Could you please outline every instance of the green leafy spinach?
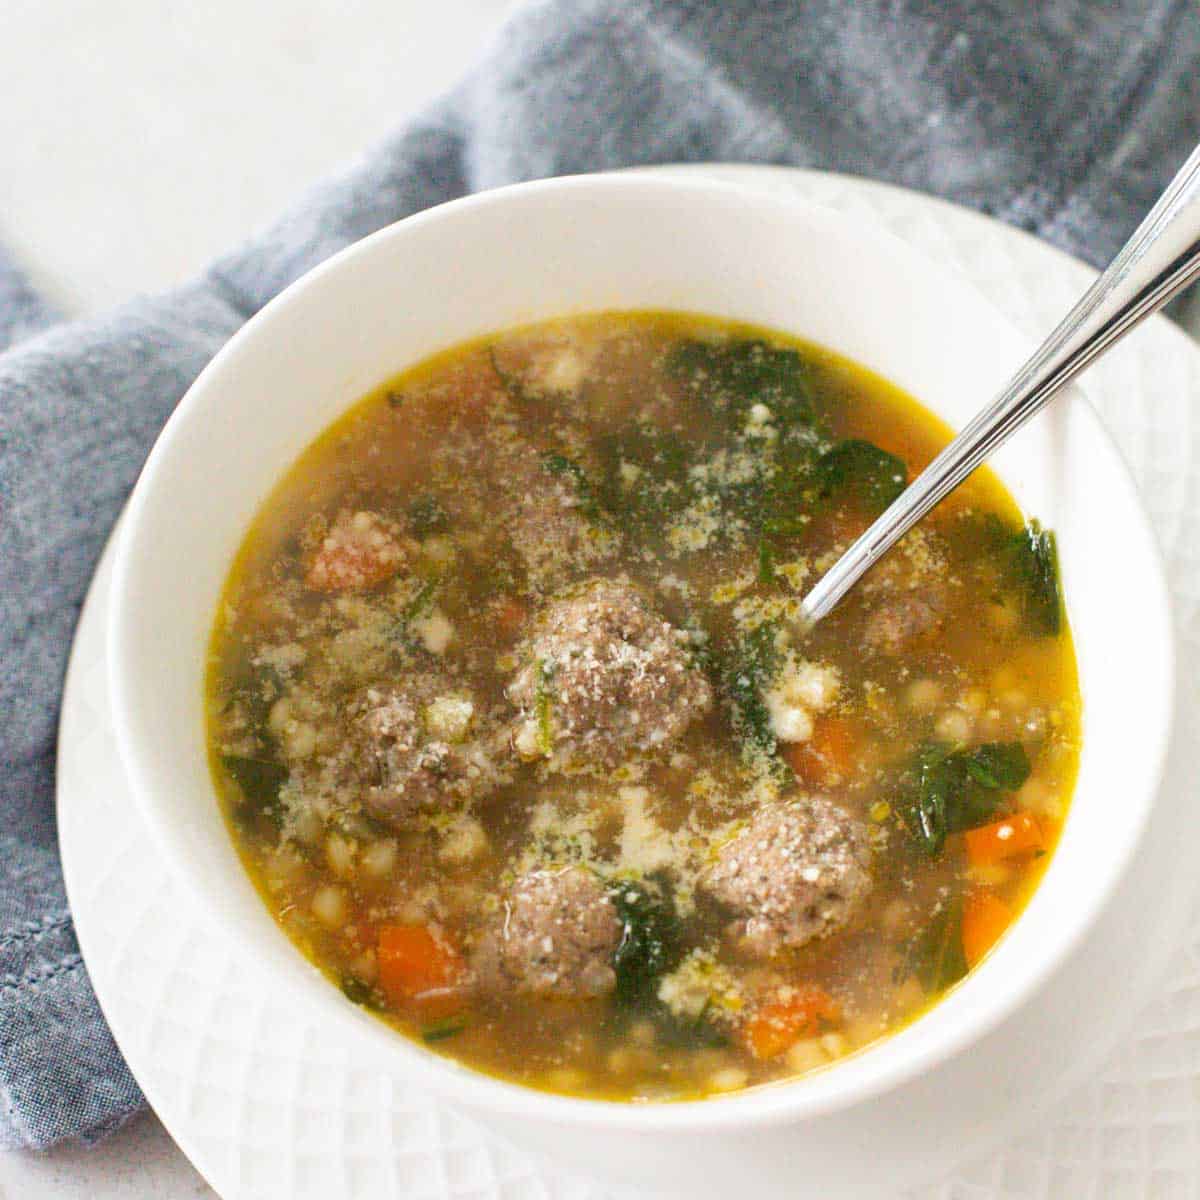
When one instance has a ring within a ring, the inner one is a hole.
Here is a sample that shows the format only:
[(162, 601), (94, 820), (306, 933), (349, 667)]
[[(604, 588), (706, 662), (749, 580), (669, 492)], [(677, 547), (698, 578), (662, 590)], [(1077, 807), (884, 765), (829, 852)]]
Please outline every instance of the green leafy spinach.
[(613, 957), (613, 966), (616, 973), (615, 1001), (619, 1006), (630, 1007), (656, 1003), (657, 984), (661, 976), (675, 967), (682, 957), (681, 926), (669, 891), (660, 881), (650, 880), (643, 882), (622, 880), (611, 883), (609, 893), (622, 926), (621, 940)]
[(764, 696), (782, 665), (782, 657), (777, 645), (778, 622), (768, 620), (739, 639), (726, 659), (722, 673), (724, 689), (730, 705), (734, 730), (745, 748), (773, 755), (777, 748), (777, 740), (772, 730), (770, 714)]
[(684, 340), (672, 349), (667, 360), (667, 370), (693, 391), (705, 395), (716, 410), (725, 414), (731, 423), (741, 425), (753, 403), (762, 403), (771, 408), (774, 419), (782, 426), (810, 425), (816, 420), (811, 365), (797, 350), (773, 346), (759, 339), (738, 339), (718, 342)]
[(465, 1017), (451, 1017), (427, 1026), (422, 1030), (421, 1035), (423, 1041), (430, 1044), (449, 1039), (464, 1031), (469, 1024)]
[(775, 549), (765, 535), (760, 535), (757, 554), (758, 558), (758, 568), (757, 577), (760, 584), (768, 585), (776, 581), (775, 560)]
[(272, 758), (224, 755), (221, 760), (224, 768), (240, 789), (245, 801), (241, 816), (252, 819), (261, 816), (278, 827), (282, 815), (279, 804), (279, 793), (288, 776), (288, 769)]
[(686, 1049), (722, 1048), (730, 1045), (730, 1037), (710, 1019), (710, 1003), (706, 1003), (703, 1009), (695, 1018), (689, 1019), (677, 1016), (661, 1005), (654, 1015), (654, 1021), (658, 1043), (668, 1047)]
[(553, 697), (550, 685), (554, 672), (554, 664), (551, 660), (539, 659), (536, 665), (536, 675), (534, 701), (534, 709), (537, 725), (537, 742), (539, 751), (547, 757), (553, 753), (554, 739), (554, 732), (552, 716)]
[[(671, 521), (685, 510), (694, 496), (687, 475), (693, 460), (693, 451), (679, 435), (642, 423), (632, 423), (624, 428), (601, 438), (597, 444), (603, 473), (596, 498), (606, 511), (619, 517), (621, 527), (636, 540), (645, 543), (654, 543), (661, 539)], [(632, 468), (635, 477), (632, 482), (626, 479), (625, 472)]]
[(908, 945), (900, 972), (901, 977), (915, 976), (927, 995), (936, 995), (944, 991), (966, 975), (968, 968), (962, 944), (962, 921), (963, 909), (961, 896), (956, 895), (942, 903), (925, 926)]
[(407, 604), (402, 613), (401, 620), (405, 627), (427, 614), (432, 608), (441, 581), (439, 577), (433, 576), (423, 582), (415, 595)]
[(562, 454), (550, 453), (543, 456), (542, 463), (545, 470), (555, 476), (566, 477), (571, 481), (577, 497), (579, 512), (593, 520), (600, 516), (599, 505), (591, 484), (582, 467), (575, 461)]
[(906, 827), (917, 845), (930, 857), (941, 855), (947, 835), (982, 825), (994, 815), (1007, 794), (1019, 789), (1028, 777), (1031, 769), (1026, 753), (1020, 743), (991, 743), (968, 749), (954, 749), (938, 743), (928, 743), (920, 749), (905, 773), (907, 798), (900, 811)]
[(517, 376), (501, 368), (497, 359), (494, 347), (489, 346), (488, 351), (490, 363), (504, 391), (510, 400), (517, 404), (524, 404), (527, 399), (524, 388)]
[(341, 991), (351, 1002), (374, 1011), (383, 1011), (388, 1007), (382, 994), (379, 990), (356, 976), (347, 974), (341, 978), (340, 985)]
[(422, 495), (413, 500), (408, 509), (409, 522), (416, 537), (424, 537), (434, 533), (444, 532), (450, 525), (450, 517), (440, 502), (434, 495)]
[(851, 496), (863, 507), (873, 512), (883, 512), (907, 487), (907, 466), (902, 460), (868, 441), (860, 439), (848, 439), (840, 442), (822, 454), (816, 465), (819, 494), (824, 500), (834, 496)]
[(1033, 519), (1023, 527), (1014, 527), (993, 513), (970, 512), (963, 515), (948, 529), (950, 543), (960, 556), (970, 559), (981, 555), (992, 560), (998, 568), (1000, 588), (1012, 593), (1017, 601), (1024, 629), (1035, 636), (1055, 636), (1060, 632), (1062, 619), (1062, 599), (1057, 547), (1054, 533)]
[(1022, 613), (1026, 627), (1041, 636), (1054, 636), (1060, 632), (1062, 606), (1056, 541), (1054, 533), (1041, 527), (1039, 522), (1033, 520), (1009, 541), (1005, 555), (1010, 574), (1017, 584), (1022, 604)]

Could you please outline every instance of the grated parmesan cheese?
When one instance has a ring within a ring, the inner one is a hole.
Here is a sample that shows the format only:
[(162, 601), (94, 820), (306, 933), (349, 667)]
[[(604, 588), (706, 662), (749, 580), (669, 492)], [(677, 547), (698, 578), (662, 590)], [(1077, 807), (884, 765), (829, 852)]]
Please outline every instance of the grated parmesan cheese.
[(427, 613), (413, 619), (410, 624), (410, 628), (420, 639), (425, 648), (431, 653), (439, 655), (443, 654), (454, 636), (454, 628), (450, 621), (440, 609), (434, 607)]
[(764, 693), (763, 698), (769, 712), (772, 731), (780, 741), (791, 743), (805, 742), (811, 738), (813, 731), (813, 714), (826, 710), (835, 701), (840, 685), (840, 673), (832, 664), (818, 664), (796, 659), (789, 655), (775, 686)]
[(696, 948), (688, 954), (676, 969), (662, 978), (657, 992), (658, 998), (676, 1017), (691, 1021), (698, 1020), (703, 1013), (716, 1017), (732, 1017), (744, 1007), (744, 998), (735, 978), (729, 969), (718, 961), (711, 951)]

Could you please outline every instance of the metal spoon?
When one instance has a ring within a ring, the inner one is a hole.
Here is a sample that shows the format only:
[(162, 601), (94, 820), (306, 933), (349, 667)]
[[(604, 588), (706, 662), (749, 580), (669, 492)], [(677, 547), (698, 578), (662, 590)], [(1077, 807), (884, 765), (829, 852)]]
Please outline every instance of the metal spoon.
[(1200, 275), (1200, 147), (1196, 148), (1122, 249), (1051, 334), (995, 398), (949, 444), (820, 579), (801, 602), (801, 618), (811, 625), (826, 616), (869, 568), (934, 507), (1052, 399), (1075, 376)]

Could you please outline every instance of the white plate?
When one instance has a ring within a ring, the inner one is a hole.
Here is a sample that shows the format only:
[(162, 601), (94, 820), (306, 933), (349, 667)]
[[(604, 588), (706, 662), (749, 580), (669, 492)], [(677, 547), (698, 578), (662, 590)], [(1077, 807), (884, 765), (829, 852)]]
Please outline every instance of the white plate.
[[(903, 1090), (912, 1136), (928, 1149), (919, 1162), (924, 1179), (897, 1179), (897, 1190), (944, 1174), (966, 1158), (990, 1152), (932, 1191), (945, 1196), (1183, 1196), (1200, 1190), (1200, 1099), (1193, 1084), (1200, 1040), (1200, 990), (1189, 933), (1198, 875), (1191, 865), (1200, 842), (1189, 808), (1195, 774), (1200, 572), (1200, 465), (1190, 401), (1200, 388), (1200, 354), (1184, 335), (1157, 319), (1088, 377), (1088, 390), (1130, 460), (1166, 552), (1182, 635), (1180, 728), (1155, 822), (1133, 869), (1100, 924), (1043, 993), (981, 1043)], [(269, 1000), (253, 965), (228, 948), (165, 876), (129, 802), (108, 719), (103, 637), (108, 562), (103, 563), (79, 629), (68, 678), (60, 738), (59, 823), (67, 882), (84, 956), (115, 1035), (154, 1107), (190, 1158), (226, 1200), (247, 1197), (597, 1197), (609, 1194), (508, 1146), (330, 1039), (302, 1013)], [(1090, 277), (1087, 269), (1022, 234), (936, 200), (862, 181), (781, 168), (699, 168), (754, 186), (808, 197), (879, 223), (968, 277), (1019, 324), (1034, 333), (1049, 328)], [(1174, 966), (1153, 1007), (1129, 1030), (1170, 958)], [(1063, 1099), (1121, 1041), (1096, 1082)], [(882, 1110), (865, 1105), (862, 1114), (864, 1149)], [(1011, 1137), (1038, 1121), (1044, 1132), (1016, 1143)]]

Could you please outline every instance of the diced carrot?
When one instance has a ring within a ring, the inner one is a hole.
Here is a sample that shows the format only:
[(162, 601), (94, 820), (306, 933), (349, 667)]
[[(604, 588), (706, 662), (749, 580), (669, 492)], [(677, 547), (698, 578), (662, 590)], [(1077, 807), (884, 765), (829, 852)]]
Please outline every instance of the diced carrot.
[(816, 985), (804, 985), (790, 990), (779, 998), (758, 1008), (743, 1026), (742, 1037), (747, 1047), (757, 1060), (768, 1059), (782, 1054), (801, 1038), (816, 1036), (821, 1030), (823, 1022), (836, 1023), (841, 1017), (840, 1005), (826, 992)]
[(1014, 915), (1010, 908), (991, 891), (983, 888), (976, 888), (967, 893), (963, 901), (962, 932), (962, 945), (965, 958), (969, 967), (974, 967), (1001, 936), (1012, 922)]
[(847, 780), (854, 768), (858, 740), (855, 728), (849, 720), (836, 716), (822, 716), (815, 721), (811, 738), (805, 742), (791, 744), (784, 749), (785, 757), (799, 779), (810, 786), (817, 787), (833, 786)]
[(463, 1008), (465, 1001), (464, 985), (467, 977), (465, 963), (456, 950), (425, 927), (418, 925), (392, 925), (381, 927), (378, 934), (377, 955), (380, 988), (392, 1003), (398, 1007), (417, 1011), (422, 1017), (435, 1019), (452, 1015)]
[(987, 865), (1043, 849), (1045, 844), (1041, 828), (1032, 814), (1022, 811), (991, 824), (967, 831), (964, 836), (967, 854), (970, 862), (977, 866)]
[(375, 586), (395, 576), (409, 556), (411, 545), (400, 539), (389, 525), (374, 513), (344, 511), (339, 514), (309, 563), (304, 582), (309, 589), (321, 592), (353, 591)]

